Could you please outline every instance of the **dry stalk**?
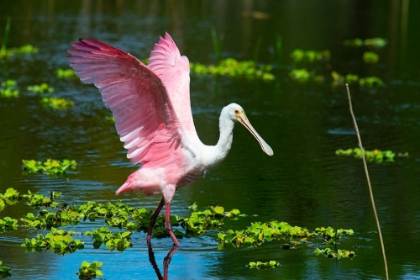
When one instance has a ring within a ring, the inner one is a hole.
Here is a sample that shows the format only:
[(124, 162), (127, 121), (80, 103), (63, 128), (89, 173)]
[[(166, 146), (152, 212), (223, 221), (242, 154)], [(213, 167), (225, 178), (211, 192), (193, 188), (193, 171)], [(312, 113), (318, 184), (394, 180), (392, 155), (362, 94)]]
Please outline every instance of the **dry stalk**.
[(365, 172), (369, 191), (372, 206), (376, 222), (383, 256), (385, 269), (386, 279), (389, 279), (387, 261), (386, 257), (385, 248), (382, 235), (381, 228), (376, 208), (371, 184), (367, 165), (366, 160), (365, 153), (363, 147), (361, 137), (358, 128), (355, 116), (353, 112), (351, 99), (350, 90), (348, 84), (346, 84), (347, 93), (348, 97), (350, 113), (352, 117), (357, 136), (358, 140), (358, 144), (361, 151), (363, 162)]

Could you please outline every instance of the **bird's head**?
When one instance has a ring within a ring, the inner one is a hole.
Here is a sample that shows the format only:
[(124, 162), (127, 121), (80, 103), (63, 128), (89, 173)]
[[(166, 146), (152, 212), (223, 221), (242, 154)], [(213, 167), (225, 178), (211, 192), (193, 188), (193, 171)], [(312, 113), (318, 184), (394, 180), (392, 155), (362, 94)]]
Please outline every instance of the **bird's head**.
[(245, 113), (243, 108), (238, 104), (234, 103), (231, 103), (222, 110), (226, 112), (228, 116), (232, 121), (241, 123), (256, 139), (259, 143), (262, 149), (267, 155), (271, 156), (273, 155), (273, 151), (271, 147), (266, 143), (256, 131), (251, 124), (248, 119)]

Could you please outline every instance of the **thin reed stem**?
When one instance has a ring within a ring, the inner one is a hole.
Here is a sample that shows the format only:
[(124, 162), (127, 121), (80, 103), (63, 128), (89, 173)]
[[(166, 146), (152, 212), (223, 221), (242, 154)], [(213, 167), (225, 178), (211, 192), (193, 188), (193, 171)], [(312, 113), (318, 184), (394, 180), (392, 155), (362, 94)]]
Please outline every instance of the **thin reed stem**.
[(368, 185), (369, 192), (372, 206), (376, 222), (383, 256), (385, 269), (386, 279), (389, 279), (387, 262), (384, 243), (382, 235), (381, 228), (376, 208), (374, 198), (373, 192), (367, 165), (365, 154), (363, 147), (361, 138), (357, 124), (355, 116), (353, 112), (351, 98), (350, 90), (348, 84), (346, 84), (347, 94), (348, 96), (350, 113), (352, 117), (357, 136), (358, 140), (358, 144), (361, 151), (363, 162), (365, 172)]

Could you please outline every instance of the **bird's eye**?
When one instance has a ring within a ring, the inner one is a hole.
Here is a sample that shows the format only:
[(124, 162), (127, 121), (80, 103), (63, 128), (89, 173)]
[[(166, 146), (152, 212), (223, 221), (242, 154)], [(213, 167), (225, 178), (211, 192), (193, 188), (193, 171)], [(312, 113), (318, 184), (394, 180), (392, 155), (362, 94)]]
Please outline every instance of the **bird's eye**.
[(239, 110), (235, 110), (235, 114), (239, 114)]

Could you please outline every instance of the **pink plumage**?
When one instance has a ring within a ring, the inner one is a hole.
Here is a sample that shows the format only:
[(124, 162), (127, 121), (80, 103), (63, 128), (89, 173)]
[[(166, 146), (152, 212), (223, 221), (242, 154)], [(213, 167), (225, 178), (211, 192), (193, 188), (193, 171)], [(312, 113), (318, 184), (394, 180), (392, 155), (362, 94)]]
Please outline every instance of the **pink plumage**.
[(176, 45), (168, 33), (165, 33), (165, 38), (160, 38), (151, 53), (148, 67), (130, 54), (93, 39), (82, 39), (72, 44), (73, 48), (68, 50), (70, 64), (83, 83), (93, 83), (100, 91), (104, 102), (114, 115), (116, 128), (121, 140), (128, 151), (127, 156), (133, 164), (141, 163), (141, 167), (130, 175), (122, 186), (117, 190), (117, 194), (132, 191), (142, 191), (145, 195), (162, 194), (162, 199), (151, 220), (147, 238), (149, 244), (154, 223), (162, 207), (166, 204), (165, 226), (175, 245), (180, 245), (172, 231), (170, 221), (170, 205), (177, 187), (188, 185), (198, 179), (209, 169), (225, 158), (231, 146), (234, 122), (240, 122), (256, 137), (262, 148), (269, 155), (273, 154), (271, 149), (252, 127), (241, 106), (233, 103), (223, 108), (219, 123), (220, 137), (216, 146), (209, 146), (202, 144), (197, 135), (194, 125), (191, 111), (189, 87), (189, 62), (187, 57), (181, 55)]

